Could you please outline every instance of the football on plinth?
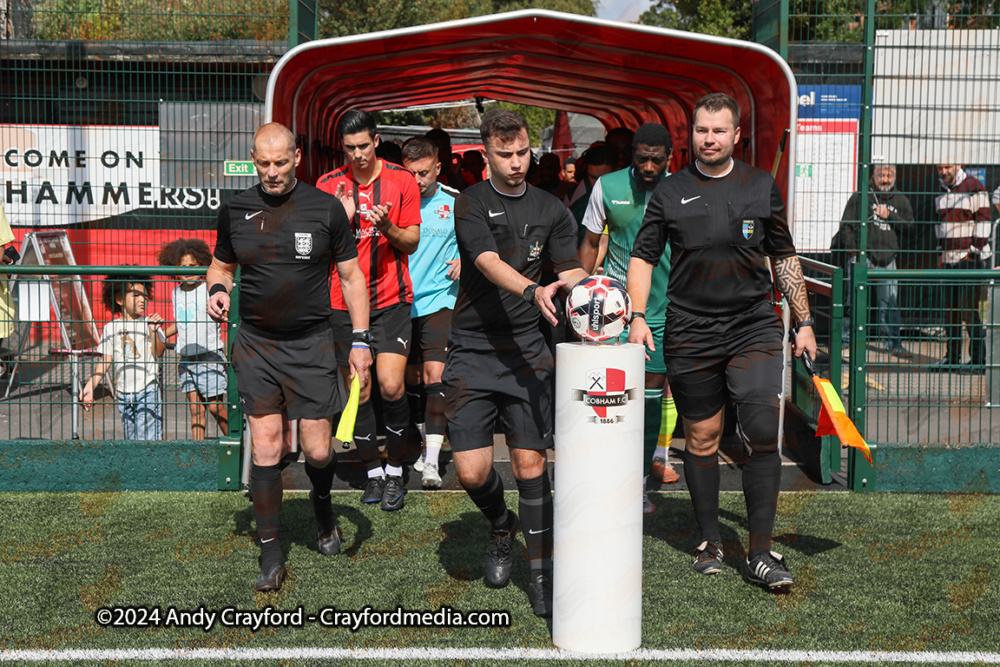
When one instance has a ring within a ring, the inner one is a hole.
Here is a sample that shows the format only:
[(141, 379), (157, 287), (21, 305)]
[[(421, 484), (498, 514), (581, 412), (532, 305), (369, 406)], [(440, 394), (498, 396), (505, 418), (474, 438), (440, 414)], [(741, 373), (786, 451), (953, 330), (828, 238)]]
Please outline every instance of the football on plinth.
[(626, 288), (618, 281), (602, 275), (593, 275), (579, 282), (571, 291), (566, 301), (567, 318), (576, 334), (585, 341), (594, 342), (603, 342), (615, 340), (627, 327), (632, 313), (630, 301)]

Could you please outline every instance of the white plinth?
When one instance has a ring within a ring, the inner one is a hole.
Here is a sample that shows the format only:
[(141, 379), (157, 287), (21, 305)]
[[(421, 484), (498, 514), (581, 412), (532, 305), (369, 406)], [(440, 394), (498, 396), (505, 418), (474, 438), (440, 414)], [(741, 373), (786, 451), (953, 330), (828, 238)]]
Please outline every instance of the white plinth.
[(642, 575), (642, 533), (643, 409), (645, 366), (643, 347), (635, 344), (595, 345), (559, 343), (556, 354), (554, 504), (553, 603), (553, 644), (563, 649), (582, 652), (622, 652), (638, 648), (641, 640)]

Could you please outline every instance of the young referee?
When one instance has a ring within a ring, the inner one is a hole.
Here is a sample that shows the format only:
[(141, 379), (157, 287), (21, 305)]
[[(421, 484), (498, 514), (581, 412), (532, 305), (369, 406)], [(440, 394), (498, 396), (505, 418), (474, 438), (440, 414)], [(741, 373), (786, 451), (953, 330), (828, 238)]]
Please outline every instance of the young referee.
[[(519, 526), (523, 529), (530, 569), (529, 594), (535, 615), (552, 615), (552, 552), (553, 504), (546, 462), (553, 435), (551, 380), (553, 360), (538, 327), (539, 310), (553, 324), (557, 323), (552, 298), (558, 289), (587, 277), (577, 262), (574, 226), (568, 210), (557, 198), (524, 182), (530, 159), (527, 121), (518, 113), (496, 109), (484, 115), (481, 127), (491, 178), (468, 188), (455, 199), (456, 232), (462, 268), (444, 375), (448, 427), (458, 479), (492, 526), (485, 562), (485, 583), (498, 588), (508, 584), (513, 564), (514, 536)], [(502, 424), (520, 497), (519, 516), (507, 509), (502, 481), (493, 468), (493, 431), (497, 417)], [(560, 279), (542, 288), (538, 283), (544, 262), (549, 261)]]

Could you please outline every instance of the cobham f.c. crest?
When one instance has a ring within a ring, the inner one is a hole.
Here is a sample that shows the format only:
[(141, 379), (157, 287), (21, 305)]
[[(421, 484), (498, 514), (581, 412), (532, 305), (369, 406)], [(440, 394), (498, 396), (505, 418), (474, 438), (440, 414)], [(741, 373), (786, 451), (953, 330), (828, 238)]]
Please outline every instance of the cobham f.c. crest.
[(609, 368), (590, 369), (586, 373), (586, 389), (573, 389), (573, 400), (583, 401), (585, 405), (591, 408), (594, 416), (588, 416), (587, 420), (593, 423), (612, 424), (624, 421), (624, 416), (620, 414), (630, 400), (635, 398), (636, 388), (627, 389), (625, 371), (621, 369)]
[(295, 233), (295, 251), (298, 256), (306, 256), (310, 255), (313, 249), (313, 242), (312, 233)]

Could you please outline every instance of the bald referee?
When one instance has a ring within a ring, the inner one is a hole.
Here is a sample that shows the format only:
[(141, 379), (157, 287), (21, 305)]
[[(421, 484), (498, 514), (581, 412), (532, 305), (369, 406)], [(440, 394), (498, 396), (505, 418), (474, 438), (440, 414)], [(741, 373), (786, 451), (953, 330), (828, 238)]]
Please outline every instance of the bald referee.
[[(306, 460), (305, 469), (314, 489), (309, 493), (317, 524), (317, 548), (322, 555), (337, 555), (341, 547), (330, 495), (336, 465), (331, 442), (331, 417), (343, 407), (332, 332), (328, 324), (331, 269), (335, 263), (355, 330), (368, 334), (368, 302), (366, 282), (358, 266), (357, 252), (344, 203), (294, 178), (301, 154), (289, 129), (272, 122), (256, 131), (251, 154), (260, 183), (234, 197), (220, 208), (215, 253), (206, 277), (209, 290), (208, 314), (217, 321), (226, 321), (236, 269), (241, 268), (240, 326), (233, 339), (232, 358), (240, 399), (252, 435), (252, 464), (249, 481), (261, 551), (260, 574), (252, 589), (267, 592), (280, 588), (287, 573), (279, 539), (280, 514), (283, 492), (281, 475), (288, 420), (299, 419), (299, 441)], [(367, 383), (371, 357), (366, 335), (361, 336), (350, 352), (351, 373)]]
[[(750, 455), (743, 467), (743, 486), (749, 523), (749, 579), (772, 589), (788, 589), (794, 582), (782, 556), (770, 549), (782, 468), (777, 445), (782, 364), (783, 330), (768, 297), (773, 283), (765, 259), (772, 258), (778, 285), (790, 303), (799, 330), (794, 344), (797, 357), (805, 350), (815, 356), (816, 346), (801, 268), (788, 226), (785, 205), (773, 177), (731, 156), (740, 138), (740, 109), (733, 97), (716, 92), (703, 97), (694, 107), (692, 133), (696, 159), (689, 167), (662, 181), (652, 195), (634, 245), (628, 273), (628, 289), (635, 311), (645, 311), (653, 271), (669, 242), (672, 266), (666, 294), (669, 300), (662, 350), (678, 413), (683, 417), (687, 447), (684, 471), (702, 540), (695, 552), (694, 570), (705, 575), (721, 572), (723, 556), (718, 517), (720, 478), (717, 453), (723, 428), (723, 409), (727, 399), (735, 403), (738, 431)], [(642, 318), (633, 321), (628, 339), (655, 351), (657, 343)]]

